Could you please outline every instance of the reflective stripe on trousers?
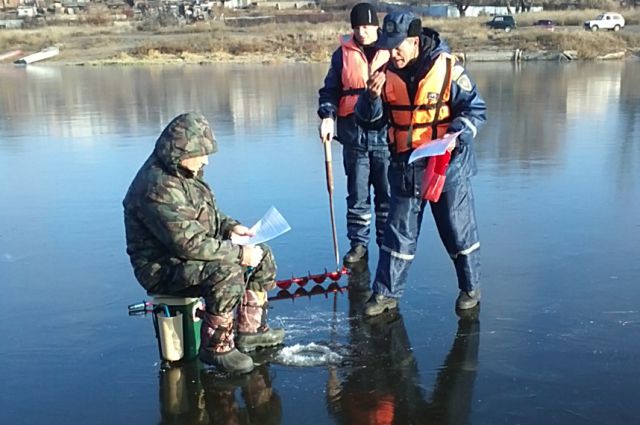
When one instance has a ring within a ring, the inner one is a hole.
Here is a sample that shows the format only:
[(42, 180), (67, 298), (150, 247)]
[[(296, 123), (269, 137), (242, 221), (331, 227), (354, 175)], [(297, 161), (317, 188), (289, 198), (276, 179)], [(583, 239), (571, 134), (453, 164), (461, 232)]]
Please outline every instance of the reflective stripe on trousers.
[(381, 244), (384, 227), (384, 223), (388, 214), (389, 202), (389, 186), (387, 172), (389, 161), (389, 154), (387, 150), (378, 150), (366, 151), (344, 146), (343, 153), (343, 164), (347, 180), (347, 236), (352, 246), (359, 245), (368, 246), (372, 218), (371, 203), (371, 187), (373, 187), (373, 197), (376, 228), (376, 243)]
[[(404, 291), (409, 269), (416, 253), (417, 242), (426, 202), (415, 196), (404, 196), (394, 192), (393, 180), (399, 177), (392, 171), (390, 175), (392, 192), (390, 211), (386, 226), (373, 288), (373, 292), (397, 298), (401, 297)], [(459, 289), (469, 291), (479, 287), (480, 275), (479, 258), (480, 248), (471, 187), (468, 179), (463, 179), (454, 188), (442, 194), (439, 202), (429, 204), (441, 239), (449, 255), (453, 261), (457, 276)]]

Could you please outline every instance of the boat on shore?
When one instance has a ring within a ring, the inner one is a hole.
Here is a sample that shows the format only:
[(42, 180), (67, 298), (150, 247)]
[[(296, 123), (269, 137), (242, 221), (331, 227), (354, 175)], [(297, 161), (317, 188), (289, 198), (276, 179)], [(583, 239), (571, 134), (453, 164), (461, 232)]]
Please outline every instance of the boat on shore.
[(15, 61), (14, 60), (14, 64), (18, 64), (23, 65), (29, 64), (47, 59), (59, 55), (59, 48), (54, 46), (50, 46), (40, 51), (23, 57)]
[(9, 59), (11, 59), (22, 54), (23, 53), (22, 50), (16, 49), (18, 50), (14, 50), (3, 53), (0, 54), (0, 62)]

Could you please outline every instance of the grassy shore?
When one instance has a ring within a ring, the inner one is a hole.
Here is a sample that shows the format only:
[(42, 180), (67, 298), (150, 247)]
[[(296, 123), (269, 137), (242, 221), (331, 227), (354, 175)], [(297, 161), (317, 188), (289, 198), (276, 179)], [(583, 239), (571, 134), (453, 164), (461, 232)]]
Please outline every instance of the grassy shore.
[[(28, 30), (3, 30), (0, 34), (0, 53), (17, 48), (29, 53), (51, 45), (60, 46), (61, 54), (51, 61), (64, 64), (143, 64), (240, 62), (263, 63), (302, 62), (326, 62), (337, 45), (337, 35), (349, 32), (348, 22), (337, 17), (335, 21), (319, 23), (269, 23), (248, 27), (230, 26), (219, 20), (197, 22), (196, 24), (171, 27), (162, 27), (142, 22), (120, 23), (116, 25), (100, 19), (101, 26), (95, 23), (71, 26), (53, 26)], [(508, 33), (488, 29), (482, 24), (489, 19), (485, 17), (452, 19), (423, 18), (423, 24), (437, 29), (455, 52), (468, 53), (479, 51), (512, 51), (519, 49), (527, 52), (546, 51), (559, 52), (569, 50), (576, 51), (579, 59), (593, 59), (607, 54), (623, 52), (628, 56), (640, 51), (640, 32), (626, 29), (617, 33), (602, 31), (593, 34), (580, 29), (583, 21), (594, 17), (599, 13), (596, 9), (583, 11), (526, 13), (517, 15), (518, 30)], [(558, 25), (555, 33), (530, 27), (538, 19), (553, 19)], [(623, 11), (628, 25), (639, 25), (640, 11)]]

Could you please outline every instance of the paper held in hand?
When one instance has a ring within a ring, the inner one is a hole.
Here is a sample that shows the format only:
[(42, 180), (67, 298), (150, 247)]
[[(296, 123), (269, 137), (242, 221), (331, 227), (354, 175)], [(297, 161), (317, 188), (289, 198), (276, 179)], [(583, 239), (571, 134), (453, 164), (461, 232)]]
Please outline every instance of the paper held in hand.
[(289, 231), (291, 227), (275, 207), (272, 206), (258, 222), (249, 229), (254, 233), (254, 236), (242, 236), (232, 235), (231, 242), (238, 245), (254, 245), (268, 241)]
[(449, 145), (457, 138), (461, 131), (458, 132), (445, 134), (442, 138), (436, 139), (417, 148), (412, 152), (409, 158), (408, 162), (409, 164), (421, 158), (441, 155), (445, 153)]

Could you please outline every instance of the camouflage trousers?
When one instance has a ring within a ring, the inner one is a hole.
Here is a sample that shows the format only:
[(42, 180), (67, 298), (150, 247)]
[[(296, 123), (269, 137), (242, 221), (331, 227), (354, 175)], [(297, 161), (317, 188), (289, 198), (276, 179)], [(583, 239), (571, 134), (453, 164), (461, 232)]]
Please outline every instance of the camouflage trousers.
[(266, 244), (259, 244), (264, 252), (261, 262), (254, 268), (242, 266), (238, 262), (202, 261), (187, 261), (177, 265), (170, 280), (162, 292), (168, 295), (181, 296), (202, 296), (205, 301), (207, 313), (218, 314), (231, 312), (239, 303), (247, 290), (260, 291), (267, 291), (275, 288), (276, 264), (271, 250)]

